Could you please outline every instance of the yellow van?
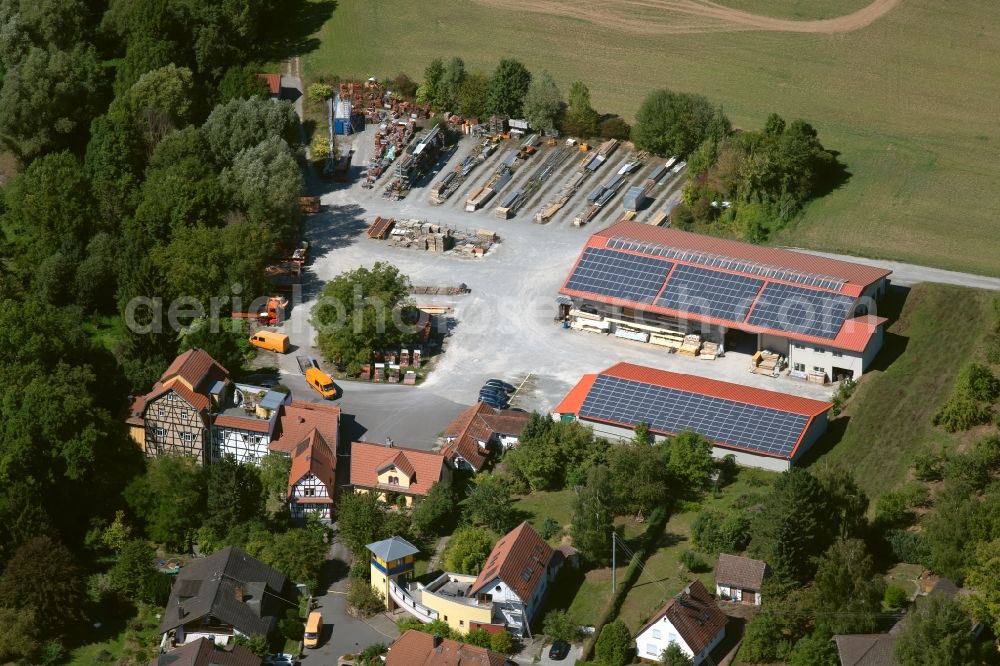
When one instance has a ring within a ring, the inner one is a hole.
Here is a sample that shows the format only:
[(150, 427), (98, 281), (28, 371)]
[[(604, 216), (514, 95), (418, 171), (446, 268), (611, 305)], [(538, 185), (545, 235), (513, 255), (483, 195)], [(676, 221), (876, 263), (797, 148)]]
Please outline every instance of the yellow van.
[(309, 648), (314, 648), (318, 647), (323, 625), (322, 617), (319, 611), (314, 611), (309, 614), (306, 622), (303, 640), (304, 647)]
[(254, 346), (262, 349), (274, 351), (278, 353), (287, 353), (289, 346), (289, 337), (285, 334), (266, 330), (262, 330), (253, 334), (249, 339), (250, 343)]
[(305, 373), (305, 377), (308, 384), (325, 398), (330, 399), (337, 397), (337, 389), (331, 377), (317, 367), (309, 367)]

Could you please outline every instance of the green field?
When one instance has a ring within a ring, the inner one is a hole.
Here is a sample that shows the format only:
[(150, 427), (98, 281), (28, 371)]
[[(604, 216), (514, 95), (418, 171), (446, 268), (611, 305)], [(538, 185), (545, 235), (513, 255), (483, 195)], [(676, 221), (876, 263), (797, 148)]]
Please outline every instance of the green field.
[(844, 15), (860, 9), (869, 4), (870, 0), (725, 0), (720, 3), (737, 10), (771, 17), (802, 20), (828, 19)]
[[(1000, 38), (992, 26), (1000, 25), (1000, 3), (943, 3), (932, 0), (904, 0), (868, 27), (836, 34), (769, 32), (701, 24), (666, 7), (645, 10), (637, 17), (631, 4), (580, 2), (579, 17), (504, 9), (499, 3), (389, 0), (341, 0), (317, 35), (317, 48), (303, 55), (307, 75), (385, 76), (404, 71), (419, 79), (427, 62), (435, 57), (462, 56), (469, 68), (490, 69), (502, 55), (519, 58), (534, 70), (548, 69), (565, 89), (577, 77), (589, 84), (596, 107), (631, 117), (648, 90), (662, 86), (704, 94), (721, 105), (738, 126), (760, 127), (769, 111), (812, 122), (827, 148), (839, 151), (852, 176), (840, 189), (813, 203), (800, 223), (775, 240), (781, 243), (908, 261), (994, 275), (1000, 274), (1000, 212), (997, 105), (1000, 94)], [(779, 16), (794, 15), (796, 7), (813, 6), (822, 17), (839, 8), (846, 14), (858, 8), (857, 0), (721, 0), (741, 9), (757, 10)], [(563, 7), (561, 3), (539, 3), (540, 7)]]
[(933, 284), (918, 285), (907, 295), (898, 319), (889, 326), (882, 354), (875, 362), (874, 369), (863, 377), (842, 416), (832, 421), (826, 440), (817, 443), (818, 463), (828, 462), (846, 467), (873, 499), (904, 481), (916, 454), (943, 448), (951, 450), (984, 435), (980, 429), (952, 435), (932, 425), (932, 416), (951, 394), (956, 375), (969, 360), (982, 361), (984, 340), (992, 320), (992, 300), (996, 295), (984, 291)]

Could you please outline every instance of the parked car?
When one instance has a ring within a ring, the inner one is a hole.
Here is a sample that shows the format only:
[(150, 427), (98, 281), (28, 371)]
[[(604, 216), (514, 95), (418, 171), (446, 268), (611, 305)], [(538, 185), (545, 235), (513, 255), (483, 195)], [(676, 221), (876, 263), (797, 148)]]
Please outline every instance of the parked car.
[(492, 378), (485, 382), (484, 387), (489, 387), (501, 389), (507, 393), (512, 393), (516, 390), (514, 386), (508, 383), (496, 378)]
[(264, 666), (295, 666), (295, 660), (294, 655), (287, 653), (276, 653), (264, 657), (263, 662)]
[(549, 658), (557, 661), (565, 659), (569, 654), (571, 645), (569, 643), (559, 640), (561, 641), (555, 641), (550, 648), (549, 653)]
[(494, 393), (486, 391), (480, 391), (479, 398), (484, 401), (489, 398), (491, 406), (493, 401), (506, 407), (508, 404), (508, 400), (505, 394), (499, 393)]
[(488, 386), (482, 386), (479, 392), (481, 394), (493, 394), (504, 398), (505, 400), (507, 397), (507, 393), (502, 389), (496, 387)]
[(498, 410), (504, 410), (507, 406), (506, 401), (494, 395), (489, 394), (483, 395), (481, 394), (478, 400)]

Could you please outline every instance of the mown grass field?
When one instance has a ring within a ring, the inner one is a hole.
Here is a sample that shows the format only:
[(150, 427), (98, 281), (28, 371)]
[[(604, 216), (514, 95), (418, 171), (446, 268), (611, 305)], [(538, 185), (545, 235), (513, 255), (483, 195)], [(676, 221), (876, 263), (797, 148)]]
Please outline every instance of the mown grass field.
[(888, 329), (882, 355), (875, 361), (875, 369), (863, 377), (841, 417), (832, 421), (826, 440), (817, 444), (818, 465), (826, 462), (843, 466), (852, 471), (856, 480), (873, 499), (897, 486), (907, 478), (915, 455), (931, 450), (953, 450), (982, 436), (982, 429), (952, 434), (932, 425), (932, 417), (951, 394), (957, 374), (970, 361), (982, 361), (983, 345), (993, 318), (992, 302), (996, 295), (985, 291), (925, 283), (912, 289), (906, 297), (898, 319)]
[[(538, 11), (515, 11), (485, 0), (458, 3), (432, 0), (426, 2), (341, 0), (316, 36), (316, 49), (303, 54), (306, 75), (385, 76), (405, 71), (418, 80), (426, 63), (435, 57), (461, 56), (472, 69), (488, 70), (503, 56), (514, 56), (534, 70), (548, 69), (565, 89), (577, 77), (589, 84), (596, 107), (631, 118), (648, 90), (664, 86), (703, 94), (722, 105), (737, 126), (759, 127), (770, 111), (812, 122), (825, 145), (838, 152), (852, 175), (847, 184), (810, 206), (801, 222), (774, 242), (894, 259), (994, 275), (1000, 275), (1000, 194), (995, 184), (1000, 180), (1000, 126), (996, 121), (1000, 91), (1000, 3), (942, 3), (935, 0), (904, 0), (868, 27), (844, 33), (816, 34), (738, 30), (675, 13), (666, 5), (635, 15), (633, 5), (611, 2), (537, 3)], [(720, 0), (720, 4), (785, 18), (824, 18), (857, 10), (861, 0)]]

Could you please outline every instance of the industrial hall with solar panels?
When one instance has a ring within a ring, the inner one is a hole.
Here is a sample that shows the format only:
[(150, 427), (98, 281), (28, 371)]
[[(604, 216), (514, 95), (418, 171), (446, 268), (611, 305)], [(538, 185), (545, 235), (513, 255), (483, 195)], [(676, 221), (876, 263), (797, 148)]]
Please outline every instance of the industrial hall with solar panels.
[(644, 421), (656, 439), (691, 430), (713, 441), (713, 456), (717, 458), (732, 455), (738, 464), (776, 471), (785, 471), (799, 459), (826, 430), (828, 413), (831, 403), (684, 374), (654, 369), (626, 363), (619, 363), (597, 374), (586, 374), (554, 410), (554, 415), (563, 420), (578, 420), (593, 428), (595, 435), (614, 441), (632, 438), (636, 426)]
[(719, 346), (720, 354), (728, 347), (777, 355), (793, 377), (820, 379), (820, 383), (860, 378), (881, 348), (886, 318), (876, 316), (876, 302), (887, 292), (889, 270), (776, 248), (764, 247), (672, 229), (625, 221), (592, 234), (559, 292), (562, 314), (572, 328), (608, 333), (623, 338), (668, 346), (679, 336), (695, 333)]

